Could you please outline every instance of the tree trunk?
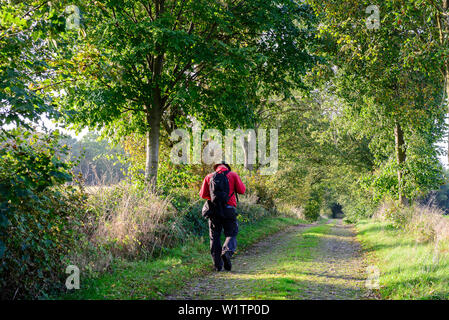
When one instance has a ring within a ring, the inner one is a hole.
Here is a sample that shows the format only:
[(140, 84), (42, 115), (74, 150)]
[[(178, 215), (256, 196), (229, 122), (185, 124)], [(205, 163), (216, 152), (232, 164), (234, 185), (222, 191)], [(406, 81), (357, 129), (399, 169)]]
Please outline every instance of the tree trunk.
[[(446, 15), (449, 14), (449, 0), (442, 0), (442, 4), (443, 14), (445, 14), (442, 20), (440, 13), (438, 16), (438, 25), (440, 36), (440, 42), (442, 46), (447, 46), (447, 38), (449, 30), (449, 16)], [(449, 59), (446, 55), (444, 63), (444, 75), (445, 87), (447, 103), (448, 113), (449, 113)], [(449, 162), (449, 133), (448, 136), (448, 150), (447, 148), (448, 154), (448, 164)]]
[[(445, 81), (446, 99), (447, 103), (448, 113), (449, 115), (449, 61), (446, 61), (445, 64)], [(448, 146), (448, 150), (447, 148), (448, 154), (448, 166), (449, 164), (449, 132), (448, 134), (448, 142), (447, 140)]]
[(153, 105), (153, 106), (149, 112), (147, 112), (147, 121), (149, 130), (148, 130), (146, 138), (146, 156), (145, 175), (145, 179), (150, 187), (156, 187), (157, 185), (158, 164), (159, 158), (159, 145), (161, 117), (162, 114), (160, 106)]
[(407, 200), (403, 190), (404, 188), (403, 174), (402, 167), (406, 159), (406, 149), (404, 139), (404, 135), (401, 127), (398, 121), (397, 121), (394, 128), (395, 140), (395, 147), (396, 159), (398, 167), (398, 199), (401, 205), (407, 204)]
[[(156, 188), (157, 184), (158, 164), (159, 160), (160, 128), (164, 103), (163, 103), (161, 90), (159, 86), (159, 82), (163, 64), (164, 54), (160, 54), (155, 57), (152, 66), (153, 80), (155, 85), (152, 89), (152, 104), (150, 110), (150, 106), (145, 106), (147, 124), (148, 128), (147, 134), (146, 151), (146, 155), (145, 178), (150, 188)], [(160, 1), (161, 11), (163, 10), (164, 1)], [(159, 47), (158, 51), (162, 50)]]

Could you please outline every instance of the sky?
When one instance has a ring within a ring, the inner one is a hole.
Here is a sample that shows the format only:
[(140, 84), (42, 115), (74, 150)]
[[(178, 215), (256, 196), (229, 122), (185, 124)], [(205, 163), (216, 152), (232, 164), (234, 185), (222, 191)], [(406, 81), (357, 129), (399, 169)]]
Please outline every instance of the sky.
[(86, 127), (79, 133), (77, 133), (73, 130), (71, 130), (61, 126), (62, 125), (57, 125), (46, 117), (41, 115), (41, 119), (45, 127), (52, 130), (57, 129), (62, 133), (65, 134), (69, 135), (74, 138), (78, 140), (82, 139), (82, 137), (88, 133), (89, 129)]
[[(447, 170), (448, 168), (448, 159), (447, 155), (440, 155), (439, 158), (440, 161)], [(438, 146), (440, 146), (444, 148), (445, 149), (447, 149), (447, 141), (444, 141), (438, 144)]]

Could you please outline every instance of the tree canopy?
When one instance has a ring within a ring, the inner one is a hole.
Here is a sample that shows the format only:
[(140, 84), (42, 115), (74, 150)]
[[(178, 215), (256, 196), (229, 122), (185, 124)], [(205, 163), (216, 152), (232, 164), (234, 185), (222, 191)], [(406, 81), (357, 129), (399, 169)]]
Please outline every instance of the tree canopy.
[(160, 130), (170, 132), (187, 121), (187, 116), (193, 116), (209, 127), (218, 127), (244, 125), (255, 117), (254, 110), (261, 98), (274, 94), (288, 96), (292, 89), (302, 84), (301, 77), (314, 60), (308, 51), (314, 37), (313, 28), (314, 19), (308, 6), (285, 0), (269, 1), (183, 1), (158, 0), (149, 2), (137, 1), (113, 1), (79, 2), (83, 18), (82, 28), (86, 34), (73, 41), (67, 41), (60, 45), (61, 58), (56, 61), (61, 81), (69, 81), (64, 84), (64, 94), (60, 96), (61, 110), (66, 110), (69, 122), (97, 128), (106, 127), (108, 133), (123, 135), (135, 132), (146, 134), (147, 145), (146, 168), (146, 179), (156, 179), (159, 156)]

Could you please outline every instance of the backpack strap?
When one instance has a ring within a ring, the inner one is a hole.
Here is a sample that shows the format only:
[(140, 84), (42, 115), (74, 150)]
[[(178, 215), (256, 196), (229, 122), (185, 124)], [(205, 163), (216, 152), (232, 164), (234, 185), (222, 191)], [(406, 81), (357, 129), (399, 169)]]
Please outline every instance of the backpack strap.
[[(229, 199), (232, 198), (232, 197), (235, 193), (236, 199), (236, 201), (239, 202), (238, 195), (236, 192), (232, 192), (232, 193), (229, 197)], [(225, 174), (226, 178), (227, 176), (227, 174), (231, 171), (229, 170), (226, 171), (222, 173)]]

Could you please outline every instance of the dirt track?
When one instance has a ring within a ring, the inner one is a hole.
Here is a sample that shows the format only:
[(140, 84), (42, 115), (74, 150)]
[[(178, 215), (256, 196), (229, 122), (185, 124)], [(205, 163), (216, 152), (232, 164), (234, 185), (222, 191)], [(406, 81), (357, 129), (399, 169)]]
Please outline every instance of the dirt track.
[(269, 237), (253, 246), (246, 251), (236, 255), (233, 260), (233, 268), (231, 272), (224, 271), (210, 274), (203, 278), (194, 280), (175, 295), (166, 298), (171, 299), (364, 299), (369, 298), (369, 293), (365, 288), (365, 265), (360, 245), (356, 240), (353, 227), (342, 224), (341, 220), (332, 220), (328, 223), (321, 225), (316, 224), (295, 226)]

